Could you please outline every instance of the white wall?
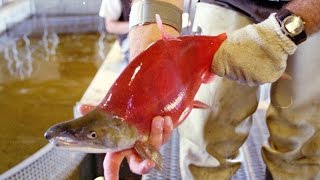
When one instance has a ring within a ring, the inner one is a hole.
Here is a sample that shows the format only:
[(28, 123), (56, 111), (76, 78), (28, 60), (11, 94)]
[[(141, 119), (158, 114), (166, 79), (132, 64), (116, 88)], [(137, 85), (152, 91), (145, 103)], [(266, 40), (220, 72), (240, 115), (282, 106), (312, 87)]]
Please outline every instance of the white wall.
[(101, 2), (101, 0), (34, 0), (35, 6), (35, 10), (36, 14), (58, 15), (74, 15), (93, 14), (98, 14), (100, 8)]
[(91, 15), (98, 14), (101, 4), (101, 0), (0, 0), (0, 34), (13, 25), (24, 20), (34, 14), (39, 15), (55, 16), (78, 15), (86, 15), (90, 14)]
[(17, 23), (22, 21), (30, 16), (34, 13), (34, 5), (32, 0), (15, 0), (15, 1), (5, 4), (3, 4), (0, 8), (0, 33), (4, 31), (8, 28)]

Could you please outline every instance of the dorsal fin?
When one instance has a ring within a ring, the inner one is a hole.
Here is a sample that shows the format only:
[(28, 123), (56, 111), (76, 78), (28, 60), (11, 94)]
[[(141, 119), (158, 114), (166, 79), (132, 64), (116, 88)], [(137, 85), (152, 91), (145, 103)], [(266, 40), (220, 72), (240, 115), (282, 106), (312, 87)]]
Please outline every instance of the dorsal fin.
[(164, 27), (163, 29), (163, 24), (161, 18), (159, 14), (154, 15), (156, 16), (156, 22), (159, 29), (161, 33), (161, 38), (164, 40), (172, 39), (176, 39), (175, 37), (171, 36), (165, 32)]
[(207, 71), (203, 74), (202, 79), (202, 83), (206, 84), (211, 83), (214, 79), (215, 76), (212, 72), (208, 71)]

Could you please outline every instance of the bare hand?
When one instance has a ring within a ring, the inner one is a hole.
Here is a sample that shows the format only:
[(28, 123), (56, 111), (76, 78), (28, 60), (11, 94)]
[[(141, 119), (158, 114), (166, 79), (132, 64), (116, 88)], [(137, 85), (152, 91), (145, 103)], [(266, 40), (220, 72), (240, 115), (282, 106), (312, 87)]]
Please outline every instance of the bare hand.
[[(103, 164), (104, 168), (104, 175), (105, 179), (112, 180), (119, 180), (119, 175), (120, 165), (123, 159), (126, 157), (128, 161), (131, 171), (137, 174), (144, 174), (148, 173), (151, 169), (155, 167), (155, 163), (149, 159), (144, 160), (139, 156), (135, 150), (131, 148), (126, 150), (106, 154)], [(151, 130), (148, 142), (152, 145), (158, 150), (161, 146), (161, 145), (167, 142), (170, 137), (172, 133), (173, 128), (172, 119), (168, 116), (163, 117), (159, 116), (153, 118)]]

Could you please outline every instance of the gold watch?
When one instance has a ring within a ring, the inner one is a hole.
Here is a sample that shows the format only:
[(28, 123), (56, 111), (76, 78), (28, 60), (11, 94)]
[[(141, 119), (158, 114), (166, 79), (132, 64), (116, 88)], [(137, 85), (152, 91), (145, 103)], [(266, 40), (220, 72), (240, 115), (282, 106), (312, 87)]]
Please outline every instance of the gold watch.
[(297, 45), (301, 43), (307, 39), (307, 36), (304, 30), (304, 23), (300, 16), (298, 16), (288, 10), (283, 8), (283, 9), (280, 10), (275, 16), (281, 27), (282, 32), (287, 36)]

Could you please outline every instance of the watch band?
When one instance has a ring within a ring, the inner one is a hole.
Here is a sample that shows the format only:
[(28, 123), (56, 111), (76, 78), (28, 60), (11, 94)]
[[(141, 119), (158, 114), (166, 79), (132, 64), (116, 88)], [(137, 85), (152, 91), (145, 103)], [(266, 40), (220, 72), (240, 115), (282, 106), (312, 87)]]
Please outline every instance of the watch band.
[(129, 28), (131, 28), (137, 25), (141, 25), (145, 24), (154, 23), (156, 22), (155, 14), (159, 14), (161, 18), (163, 24), (165, 24), (173, 27), (179, 32), (181, 32), (182, 22), (182, 10), (176, 6), (166, 2), (155, 0), (141, 0), (143, 1), (134, 2), (131, 8), (130, 15), (129, 24)]
[[(287, 31), (283, 29), (286, 28), (282, 26), (282, 23), (285, 18), (289, 16), (294, 15), (291, 11), (288, 10), (283, 8), (284, 9), (281, 9), (278, 13), (277, 12), (275, 16), (281, 27), (281, 30), (283, 31)], [(285, 34), (297, 45), (301, 43), (307, 39), (307, 35), (306, 35), (305, 31), (302, 31), (302, 32), (295, 36), (291, 36), (286, 33), (288, 32), (283, 32)]]

